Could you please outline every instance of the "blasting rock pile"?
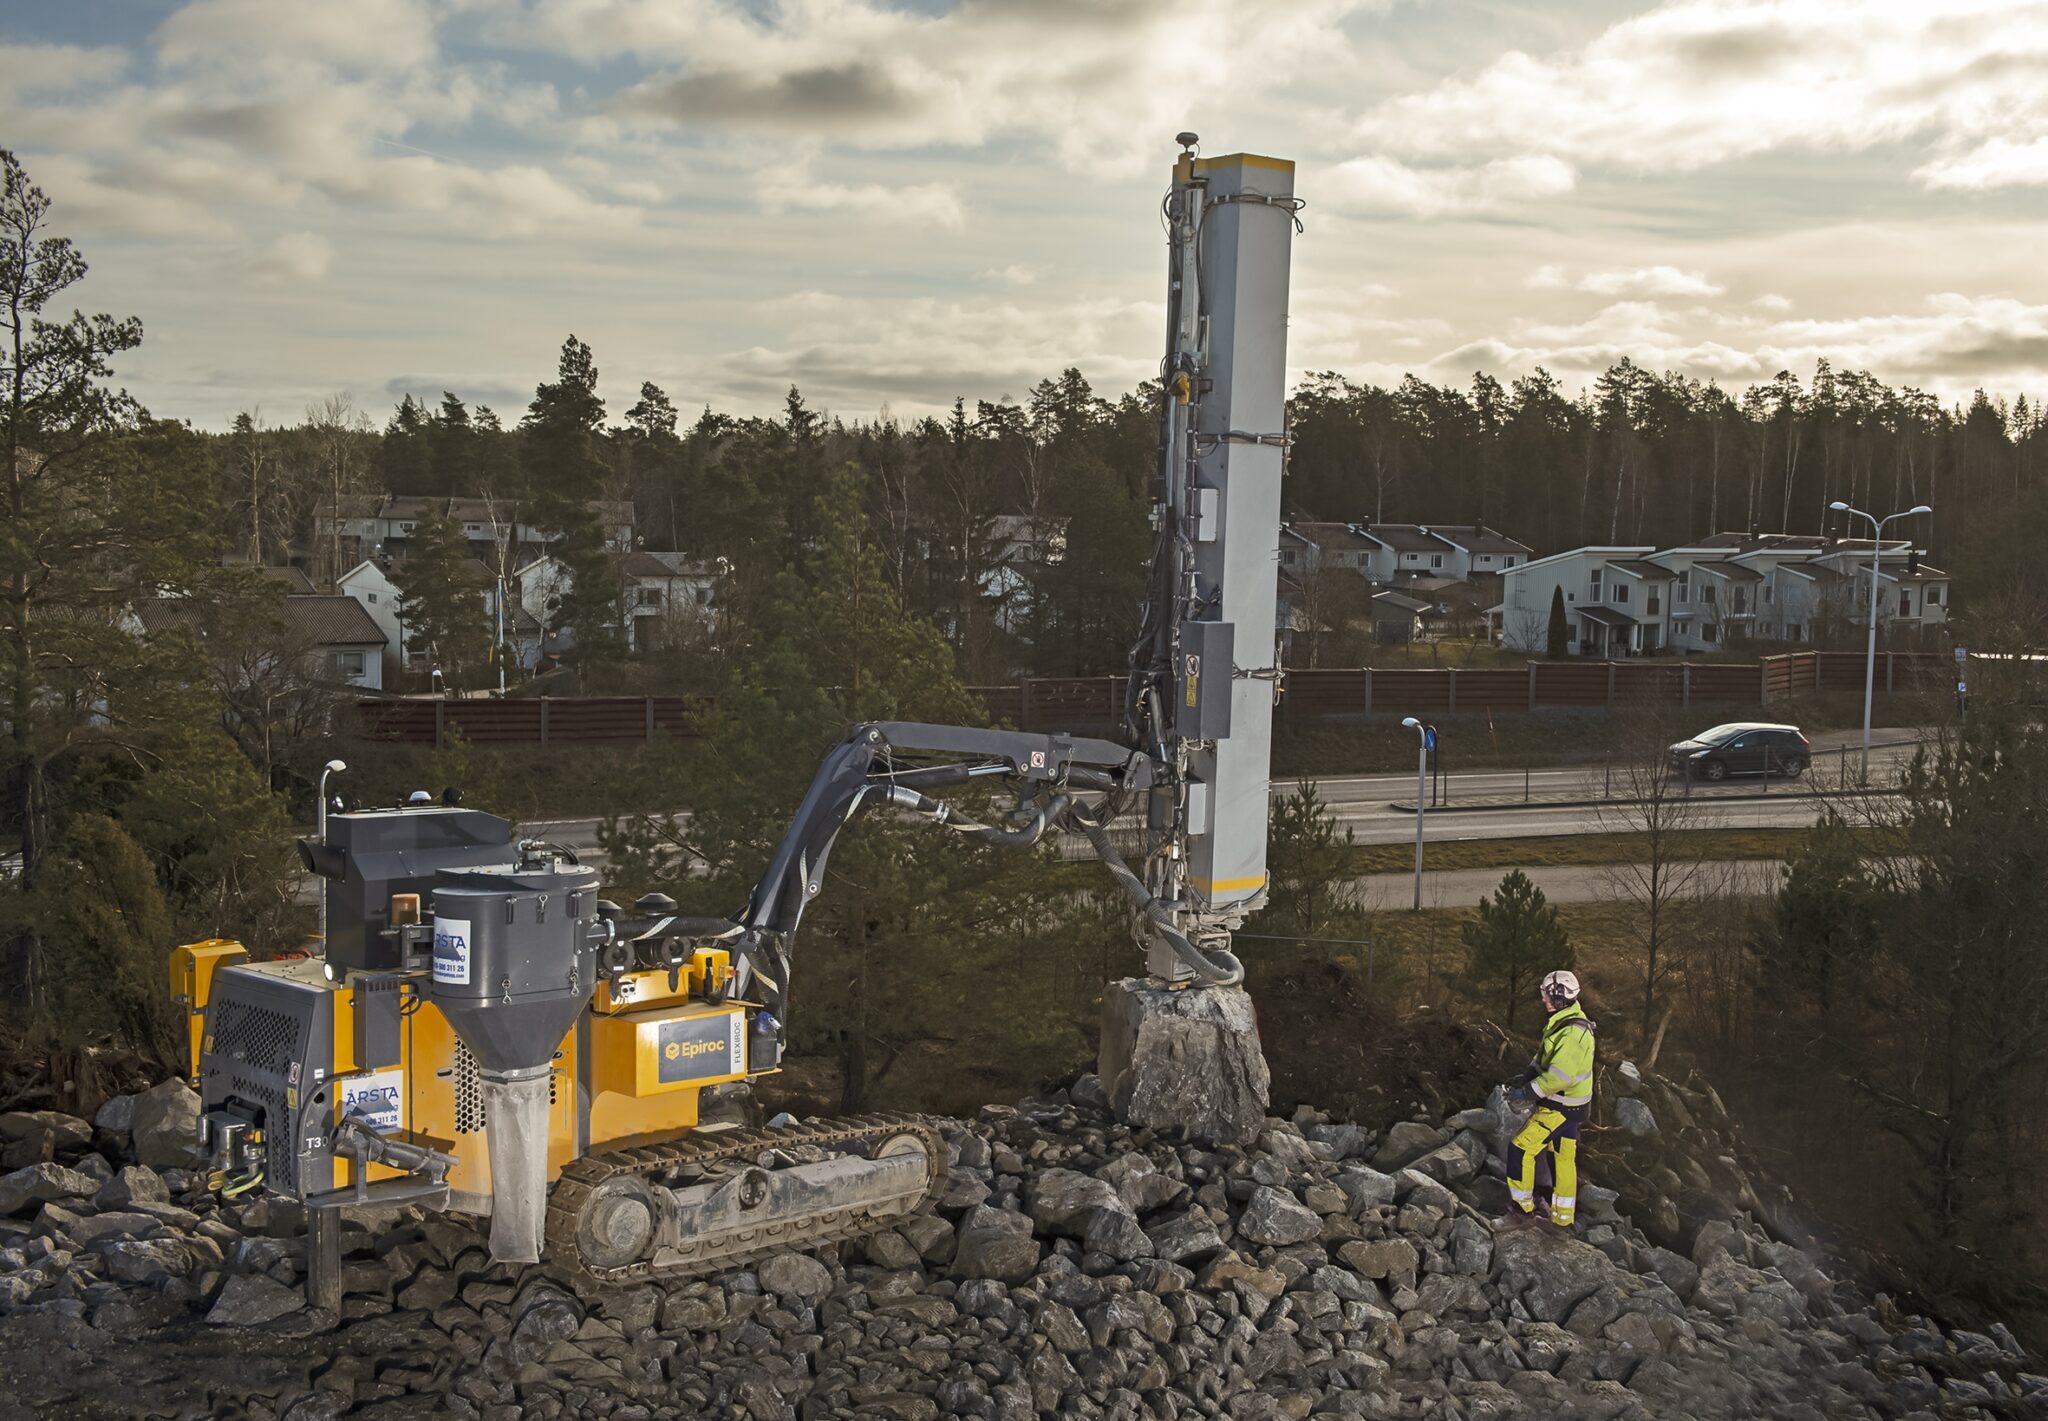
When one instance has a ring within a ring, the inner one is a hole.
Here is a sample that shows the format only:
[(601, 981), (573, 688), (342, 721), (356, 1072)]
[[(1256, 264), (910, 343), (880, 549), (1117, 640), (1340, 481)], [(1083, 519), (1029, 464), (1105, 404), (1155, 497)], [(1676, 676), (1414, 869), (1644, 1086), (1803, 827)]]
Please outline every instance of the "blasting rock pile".
[(1500, 1117), (1483, 1109), (1371, 1132), (1303, 1110), (1243, 1148), (1188, 1145), (1110, 1121), (1099, 1081), (1085, 1076), (1069, 1091), (944, 1126), (955, 1160), (940, 1208), (831, 1257), (786, 1254), (708, 1281), (588, 1292), (545, 1271), (489, 1265), (478, 1233), (454, 1220), (406, 1215), (350, 1223), (342, 1317), (317, 1315), (303, 1306), (298, 1210), (269, 1200), (221, 1204), (203, 1193), (167, 1129), (187, 1104), (172, 1083), (83, 1121), (48, 1114), (0, 1116), (0, 1135), (17, 1167), (0, 1182), (0, 1404), (69, 1415), (228, 1414), (307, 1421), (335, 1417), (617, 1418), (972, 1417), (1495, 1418), (2048, 1416), (2048, 1379), (2032, 1375), (2010, 1334), (1953, 1331), (1893, 1311), (1740, 1213), (1654, 1244), (1597, 1184), (1584, 1188), (1577, 1236), (1497, 1229)]

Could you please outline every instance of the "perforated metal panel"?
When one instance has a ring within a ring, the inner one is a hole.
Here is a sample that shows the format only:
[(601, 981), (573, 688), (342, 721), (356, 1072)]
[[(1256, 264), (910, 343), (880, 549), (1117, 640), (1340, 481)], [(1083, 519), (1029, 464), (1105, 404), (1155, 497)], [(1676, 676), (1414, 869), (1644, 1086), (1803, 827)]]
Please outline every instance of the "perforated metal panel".
[(213, 1052), (239, 1061), (256, 1070), (272, 1074), (286, 1073), (299, 1047), (303, 1024), (288, 1014), (245, 999), (230, 997), (219, 1003), (214, 1016)]
[[(479, 1067), (473, 1055), (458, 1038), (455, 1049), (454, 1066), (455, 1126), (457, 1133), (466, 1134), (481, 1132), (487, 1128), (488, 1118), (480, 1086)], [(551, 1071), (549, 1078), (549, 1105), (557, 1104), (561, 1071)]]
[(321, 1158), (309, 1179), (302, 1168), (301, 1143), (309, 1122), (320, 1118), (314, 1102), (331, 1061), (326, 990), (314, 982), (293, 980), (276, 972), (229, 968), (216, 975), (201, 1061), (200, 1084), (203, 1108), (210, 1109), (232, 1102), (257, 1113), (266, 1139), (265, 1187), (287, 1195), (328, 1187), (331, 1164)]

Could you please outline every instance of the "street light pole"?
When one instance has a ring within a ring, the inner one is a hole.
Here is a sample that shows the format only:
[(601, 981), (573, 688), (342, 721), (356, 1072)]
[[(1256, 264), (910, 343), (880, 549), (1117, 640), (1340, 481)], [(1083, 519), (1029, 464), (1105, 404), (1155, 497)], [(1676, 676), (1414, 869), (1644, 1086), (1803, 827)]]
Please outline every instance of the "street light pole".
[[(326, 845), (328, 804), (327, 787), (329, 775), (346, 771), (347, 765), (340, 759), (332, 759), (324, 765), (318, 783), (318, 800), (316, 818), (316, 839), (322, 846)], [(326, 955), (328, 920), (328, 898), (327, 879), (323, 877), (319, 880), (318, 895), (318, 933), (323, 959)]]
[(1866, 675), (1859, 784), (1867, 785), (1872, 728), (1872, 713), (1874, 694), (1874, 671), (1879, 609), (1879, 587), (1882, 535), (1884, 526), (1895, 519), (1933, 513), (1931, 507), (1925, 504), (1880, 518), (1835, 500), (1828, 505), (1832, 511), (1848, 513), (1870, 522), (1873, 530), (1866, 665)]
[(1427, 729), (1417, 718), (1409, 717), (1402, 721), (1403, 728), (1413, 728), (1417, 733), (1419, 742), (1417, 789), (1415, 805), (1416, 831), (1413, 911), (1419, 911), (1422, 905), (1422, 883), (1424, 840), (1424, 819), (1429, 737)]

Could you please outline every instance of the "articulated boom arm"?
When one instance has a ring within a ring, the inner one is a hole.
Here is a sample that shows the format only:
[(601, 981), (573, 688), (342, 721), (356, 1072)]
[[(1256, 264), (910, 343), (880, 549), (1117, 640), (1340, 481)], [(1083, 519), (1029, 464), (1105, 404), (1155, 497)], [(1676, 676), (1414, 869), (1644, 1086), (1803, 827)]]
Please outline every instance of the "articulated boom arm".
[[(725, 940), (740, 958), (738, 992), (760, 998), (780, 1018), (787, 991), (791, 943), (806, 908), (822, 889), (827, 861), (840, 833), (857, 814), (893, 810), (986, 844), (1023, 849), (1039, 842), (1048, 831), (1083, 834), (1147, 920), (1192, 974), (1217, 984), (1241, 981), (1242, 968), (1228, 952), (1203, 952), (1174, 928), (1170, 905), (1159, 903), (1108, 841), (1105, 826), (1153, 787), (1157, 767), (1149, 757), (1110, 740), (900, 722), (874, 722), (858, 726), (826, 756), (744, 911), (733, 920), (667, 920), (650, 927), (645, 934)], [(980, 823), (926, 792), (985, 780), (1009, 783), (1018, 799), (1010, 827)]]

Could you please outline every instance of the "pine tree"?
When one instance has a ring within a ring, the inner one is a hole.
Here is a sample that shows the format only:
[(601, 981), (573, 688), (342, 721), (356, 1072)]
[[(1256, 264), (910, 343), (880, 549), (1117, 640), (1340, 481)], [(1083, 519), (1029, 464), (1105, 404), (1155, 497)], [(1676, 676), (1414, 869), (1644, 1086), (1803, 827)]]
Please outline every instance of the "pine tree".
[(1557, 909), (1519, 868), (1506, 874), (1491, 897), (1481, 896), (1477, 921), (1464, 923), (1461, 934), (1470, 952), (1469, 972), (1477, 982), (1504, 992), (1506, 1026), (1513, 1030), (1516, 1012), (1529, 985), (1548, 972), (1574, 966), (1573, 950)]
[(440, 669), (449, 687), (468, 686), (490, 659), (492, 628), (485, 611), (491, 577), (474, 559), (461, 530), (435, 503), (415, 526), (405, 560), (395, 566), (389, 576), (400, 591), (399, 607), (407, 655)]
[(1556, 660), (1562, 659), (1567, 655), (1569, 642), (1569, 625), (1565, 610), (1562, 585), (1554, 587), (1548, 617), (1546, 654), (1549, 659)]
[(609, 470), (598, 449), (606, 407), (596, 388), (598, 375), (591, 349), (571, 334), (562, 348), (556, 381), (540, 383), (521, 426), (523, 467), (531, 494), (526, 518), (550, 538), (550, 550), (567, 573), (547, 617), (552, 631), (573, 633), (580, 662), (602, 661), (617, 654), (623, 644), (624, 581), (617, 553), (608, 547), (592, 501), (602, 497)]

